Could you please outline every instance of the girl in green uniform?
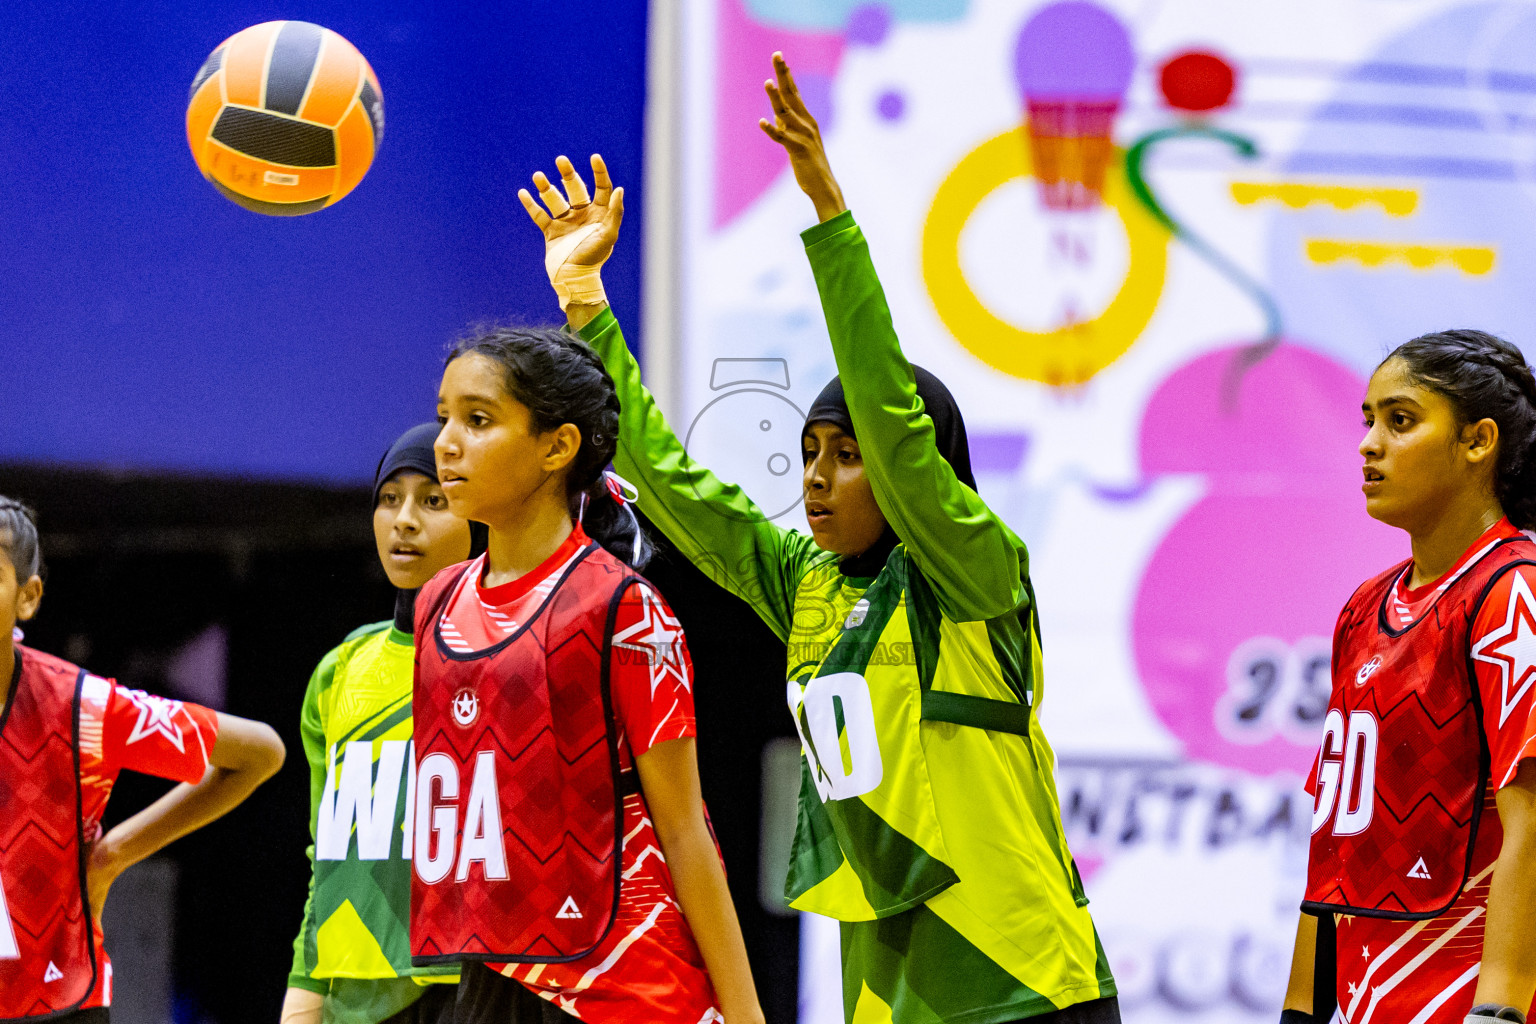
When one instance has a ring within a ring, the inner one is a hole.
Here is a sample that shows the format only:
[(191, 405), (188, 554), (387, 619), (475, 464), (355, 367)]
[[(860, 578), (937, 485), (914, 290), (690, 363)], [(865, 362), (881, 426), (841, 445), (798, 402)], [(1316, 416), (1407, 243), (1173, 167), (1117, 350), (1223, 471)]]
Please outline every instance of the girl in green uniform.
[(301, 730), (311, 776), (311, 882), (283, 1008), (283, 1024), (379, 1024), (427, 1024), (452, 1018), (455, 987), (456, 968), (412, 968), (409, 948), (410, 856), (404, 849), (412, 725), (414, 593), (442, 569), (468, 558), (472, 547), (471, 524), (452, 515), (437, 479), (433, 446), (440, 427), (431, 422), (413, 428), (400, 437), (382, 458), (375, 479), (373, 525), (378, 555), (390, 582), (398, 589), (394, 619), (360, 627), (323, 658), (311, 678), (303, 703)]
[(641, 509), (701, 570), (749, 602), (788, 647), (788, 698), (804, 747), (799, 817), (787, 887), (792, 906), (841, 920), (845, 1015), (851, 1022), (1118, 1022), (1115, 990), (1063, 832), (1052, 773), (1054, 757), (1036, 716), (1043, 696), (1037, 617), (1024, 545), (975, 493), (960, 413), (942, 384), (904, 359), (862, 235), (844, 205), (819, 137), (781, 56), (775, 55), (776, 82), (766, 83), (776, 118), (761, 127), (789, 153), (796, 179), (815, 203), (821, 224), (803, 233), (840, 374), (817, 399), (803, 431), (805, 505), (811, 537), (773, 525), (741, 490), (693, 464), (648, 394), (603, 294), (598, 272), (616, 240), (624, 200), (595, 156), (593, 197), (564, 156), (558, 162), (564, 194), (539, 173), (534, 179), (544, 206), (523, 190), (520, 198), (546, 237), (546, 267), (571, 326), (595, 347), (616, 383), (622, 408), (615, 468), (638, 487)]

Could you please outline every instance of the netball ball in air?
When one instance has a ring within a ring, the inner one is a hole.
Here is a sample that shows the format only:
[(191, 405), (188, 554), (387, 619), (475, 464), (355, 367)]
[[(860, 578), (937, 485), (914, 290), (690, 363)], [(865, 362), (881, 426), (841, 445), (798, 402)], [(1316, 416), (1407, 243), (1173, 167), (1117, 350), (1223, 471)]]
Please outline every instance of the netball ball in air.
[(374, 72), (358, 50), (334, 31), (302, 21), (273, 21), (252, 26), (230, 37), (213, 51), (192, 82), (186, 120), (188, 141), (200, 172), (223, 196), (250, 210), (269, 215), (288, 216), (307, 214), (335, 203), (352, 191), (367, 173), (383, 135), (384, 122), (381, 90)]

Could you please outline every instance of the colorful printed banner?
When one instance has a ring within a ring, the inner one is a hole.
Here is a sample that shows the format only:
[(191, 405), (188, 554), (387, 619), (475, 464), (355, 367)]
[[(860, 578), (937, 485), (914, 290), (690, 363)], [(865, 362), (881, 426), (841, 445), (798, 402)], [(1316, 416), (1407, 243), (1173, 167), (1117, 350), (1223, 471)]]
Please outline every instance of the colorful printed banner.
[[(683, 345), (680, 411), (694, 422), (694, 452), (796, 524), (800, 411), (834, 371), (814, 285), (796, 233), (813, 219), (778, 150), (758, 132), (769, 53), (782, 48), (823, 127), (833, 165), (872, 247), (907, 354), (948, 381), (967, 415), (982, 493), (1031, 545), (1046, 655), (1045, 724), (1060, 756), (1062, 808), (1131, 1023), (1273, 1021), (1284, 993), (1311, 811), (1301, 784), (1313, 758), (1329, 683), (1329, 642), (1337, 612), (1358, 582), (1407, 555), (1406, 538), (1366, 517), (1359, 489), (1360, 402), (1369, 371), (1395, 343), (1449, 325), (1488, 328), (1522, 344), (1536, 313), (1530, 231), (1536, 212), (1536, 8), (1445, 0), (1094, 0), (943, 0), (853, 4), (834, 0), (692, 0), (687, 13)], [(808, 924), (803, 1019), (838, 1021), (835, 940)]]

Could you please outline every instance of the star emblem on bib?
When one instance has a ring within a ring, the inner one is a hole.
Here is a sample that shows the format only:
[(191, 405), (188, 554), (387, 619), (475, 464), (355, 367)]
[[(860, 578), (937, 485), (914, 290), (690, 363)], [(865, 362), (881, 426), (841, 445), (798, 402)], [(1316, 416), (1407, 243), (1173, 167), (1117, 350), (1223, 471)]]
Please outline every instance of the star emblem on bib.
[(640, 621), (615, 634), (613, 643), (617, 647), (646, 654), (650, 668), (650, 689), (653, 696), (659, 684), (670, 675), (674, 680), (674, 687), (680, 686), (686, 690), (691, 688), (682, 654), (682, 630), (679, 622), (647, 587), (639, 587), (642, 608)]
[(464, 688), (459, 691), (452, 700), (450, 708), (453, 719), (460, 727), (468, 727), (478, 718), (479, 706), (478, 698), (474, 691), (468, 688)]
[(161, 735), (179, 752), (185, 752), (183, 733), (181, 727), (175, 719), (183, 706), (181, 702), (118, 687), (118, 692), (129, 699), (139, 712), (138, 717), (125, 743), (130, 745), (154, 735)]
[(1505, 623), (1488, 633), (1472, 646), (1473, 660), (1497, 666), (1501, 671), (1502, 689), (1499, 723), (1501, 727), (1536, 681), (1536, 598), (1522, 573), (1517, 569), (1513, 575)]

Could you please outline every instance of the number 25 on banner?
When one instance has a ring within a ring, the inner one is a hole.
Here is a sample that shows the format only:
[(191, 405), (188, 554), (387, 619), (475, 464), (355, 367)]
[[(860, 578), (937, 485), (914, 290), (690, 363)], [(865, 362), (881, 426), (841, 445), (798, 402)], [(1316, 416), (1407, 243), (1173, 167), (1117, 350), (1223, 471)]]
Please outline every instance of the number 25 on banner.
[(1223, 736), (1233, 743), (1256, 744), (1268, 741), (1278, 734), (1290, 743), (1307, 748), (1315, 747), (1331, 694), (1330, 640), (1320, 637), (1303, 637), (1293, 646), (1273, 637), (1256, 637), (1237, 645), (1227, 663), (1226, 690), (1218, 700), (1214, 710), (1216, 726)]
[(883, 767), (869, 688), (866, 680), (859, 673), (843, 672), (814, 677), (803, 687), (793, 679), (788, 682), (788, 702), (810, 765), (813, 778), (822, 801), (847, 799), (873, 791), (882, 781)]
[(0, 877), (0, 960), (13, 959), (19, 959), (20, 952), (6, 902), (3, 877)]

